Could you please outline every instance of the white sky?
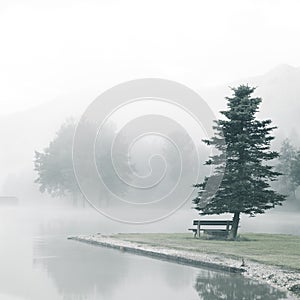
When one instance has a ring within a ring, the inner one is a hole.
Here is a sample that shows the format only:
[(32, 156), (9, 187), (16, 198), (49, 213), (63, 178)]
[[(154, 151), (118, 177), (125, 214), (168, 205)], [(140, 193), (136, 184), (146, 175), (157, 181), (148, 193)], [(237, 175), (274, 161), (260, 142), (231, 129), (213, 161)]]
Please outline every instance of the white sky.
[(65, 1), (61, 0), (47, 1), (30, 0), (24, 1), (1, 0), (0, 5), (0, 116), (32, 107), (46, 101), (59, 98), (66, 94), (82, 93), (87, 90), (92, 91), (96, 96), (105, 89), (121, 82), (137, 78), (150, 77), (159, 77), (178, 81), (196, 90), (202, 87), (225, 83), (241, 78), (263, 73), (282, 63), (300, 66), (300, 17), (300, 0), (250, 0), (246, 1), (236, 0), (192, 0), (188, 1), (164, 0), (143, 1), (139, 0)]

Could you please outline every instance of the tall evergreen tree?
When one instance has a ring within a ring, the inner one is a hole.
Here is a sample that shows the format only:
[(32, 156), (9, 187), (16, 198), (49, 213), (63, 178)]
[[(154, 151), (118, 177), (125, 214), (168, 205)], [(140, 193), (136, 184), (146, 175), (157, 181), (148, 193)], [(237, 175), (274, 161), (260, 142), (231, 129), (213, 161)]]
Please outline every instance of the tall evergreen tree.
[[(270, 189), (270, 181), (276, 180), (280, 173), (273, 170), (271, 165), (266, 164), (266, 162), (278, 157), (279, 153), (270, 150), (271, 141), (275, 138), (269, 134), (277, 127), (271, 126), (271, 120), (265, 120), (261, 121), (256, 119), (256, 114), (262, 99), (251, 95), (256, 89), (248, 86), (242, 85), (237, 88), (233, 88), (233, 97), (226, 97), (228, 109), (220, 113), (226, 117), (226, 119), (217, 120), (214, 127), (215, 135), (211, 140), (204, 140), (205, 143), (214, 147), (219, 150), (219, 154), (210, 157), (206, 164), (214, 166), (214, 172), (210, 177), (205, 179), (203, 183), (194, 185), (199, 188), (198, 195), (193, 201), (200, 215), (206, 215), (228, 213), (233, 213), (233, 223), (229, 238), (236, 240), (241, 213), (247, 214), (251, 216), (264, 213), (266, 210), (282, 204), (286, 197)], [(213, 192), (211, 182), (223, 176), (221, 183), (216, 192)], [(226, 155), (226, 164), (223, 162)], [(226, 139), (224, 144), (223, 136)]]

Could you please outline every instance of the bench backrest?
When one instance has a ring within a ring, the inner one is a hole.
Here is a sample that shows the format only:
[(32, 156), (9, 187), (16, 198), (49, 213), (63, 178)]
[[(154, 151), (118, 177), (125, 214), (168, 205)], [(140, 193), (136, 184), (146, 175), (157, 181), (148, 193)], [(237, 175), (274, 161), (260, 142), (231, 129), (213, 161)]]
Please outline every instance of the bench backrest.
[(198, 225), (200, 222), (200, 225), (221, 225), (219, 226), (224, 225), (224, 226), (227, 225), (232, 225), (233, 223), (233, 221), (231, 220), (193, 220), (193, 225)]

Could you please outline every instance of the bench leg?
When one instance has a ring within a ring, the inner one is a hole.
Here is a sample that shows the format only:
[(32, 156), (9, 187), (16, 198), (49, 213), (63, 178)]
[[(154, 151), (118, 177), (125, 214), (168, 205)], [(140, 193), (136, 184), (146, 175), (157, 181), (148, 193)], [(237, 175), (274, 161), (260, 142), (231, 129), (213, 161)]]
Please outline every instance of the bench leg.
[(228, 221), (226, 227), (227, 235), (228, 237), (229, 231), (229, 223)]
[(200, 237), (200, 223), (198, 223), (197, 226), (197, 233), (199, 239)]

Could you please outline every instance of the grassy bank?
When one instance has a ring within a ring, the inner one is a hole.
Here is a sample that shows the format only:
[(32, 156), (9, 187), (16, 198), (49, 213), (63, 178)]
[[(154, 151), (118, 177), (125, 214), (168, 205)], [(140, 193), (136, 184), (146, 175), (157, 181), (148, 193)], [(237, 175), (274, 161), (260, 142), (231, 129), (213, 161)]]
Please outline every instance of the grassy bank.
[(154, 246), (160, 245), (159, 246), (181, 250), (187, 250), (202, 253), (214, 253), (223, 255), (229, 257), (233, 257), (247, 260), (251, 260), (267, 264), (280, 266), (286, 268), (300, 271), (300, 237), (290, 235), (268, 234), (253, 234), (249, 233), (241, 235), (240, 240), (235, 242), (220, 240), (194, 239), (191, 234), (180, 234), (176, 233), (172, 234), (146, 234), (119, 234), (114, 236), (114, 238)]

